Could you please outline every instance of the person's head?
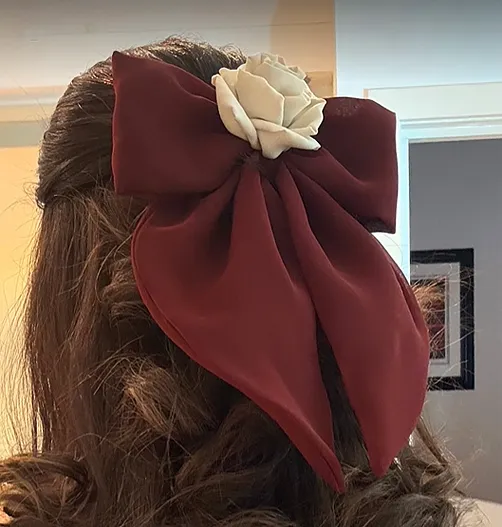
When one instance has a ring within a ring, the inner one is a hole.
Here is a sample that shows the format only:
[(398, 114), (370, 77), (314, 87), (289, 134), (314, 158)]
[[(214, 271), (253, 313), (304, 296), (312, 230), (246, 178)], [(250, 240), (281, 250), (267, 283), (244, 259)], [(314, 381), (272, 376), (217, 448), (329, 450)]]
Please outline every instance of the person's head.
[[(131, 262), (131, 238), (147, 202), (116, 195), (112, 174), (112, 122), (115, 100), (111, 60), (103, 61), (75, 79), (60, 100), (44, 136), (39, 159), (37, 200), (43, 210), (26, 316), (25, 346), (33, 393), (34, 413), (33, 452), (7, 460), (0, 465), (0, 503), (14, 525), (47, 527), (205, 525), (235, 525), (365, 527), (457, 527), (460, 514), (454, 503), (458, 482), (457, 472), (421, 422), (411, 443), (403, 448), (384, 477), (373, 476), (360, 428), (347, 397), (337, 363), (323, 331), (318, 332), (319, 361), (332, 412), (336, 454), (344, 469), (346, 492), (334, 492), (317, 475), (280, 427), (263, 411), (240, 392), (196, 364), (157, 325), (140, 297)], [(172, 64), (209, 83), (221, 68), (235, 69), (246, 61), (237, 50), (221, 50), (179, 39), (169, 39), (159, 44), (130, 50), (128, 54)]]

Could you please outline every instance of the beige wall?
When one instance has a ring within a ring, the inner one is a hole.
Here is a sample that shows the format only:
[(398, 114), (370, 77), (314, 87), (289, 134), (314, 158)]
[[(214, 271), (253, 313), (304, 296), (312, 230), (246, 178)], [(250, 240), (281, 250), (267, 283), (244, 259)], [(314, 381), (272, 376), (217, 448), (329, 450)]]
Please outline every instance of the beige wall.
[(30, 195), (30, 188), (33, 184), (38, 148), (31, 146), (27, 147), (0, 148), (0, 232), (2, 232), (0, 258), (0, 456), (7, 454), (13, 445), (15, 430), (23, 434), (26, 429), (22, 421), (28, 400), (24, 389), (19, 357), (20, 337), (19, 318), (27, 276), (29, 256), (36, 224), (37, 212)]
[(283, 54), (290, 63), (298, 65), (307, 71), (333, 71), (335, 61), (334, 0), (211, 0), (211, 9), (201, 9), (201, 0), (146, 0), (134, 3), (127, 1), (122, 9), (116, 9), (115, 4), (94, 0), (83, 2), (62, 2), (58, 0), (46, 0), (32, 4), (31, 9), (24, 9), (11, 0), (12, 7), (2, 10), (0, 21), (0, 51), (5, 52), (0, 79), (0, 90), (16, 90), (34, 87), (66, 85), (70, 79), (94, 62), (107, 57), (112, 51), (155, 41), (174, 34), (204, 39), (216, 45), (235, 44), (248, 53), (266, 51)]
[(36, 223), (37, 214), (31, 194), (38, 152), (38, 147), (0, 148), (0, 231), (2, 235), (2, 244), (0, 254), (0, 317), (2, 321), (11, 316), (14, 302), (22, 294), (26, 277), (27, 259)]

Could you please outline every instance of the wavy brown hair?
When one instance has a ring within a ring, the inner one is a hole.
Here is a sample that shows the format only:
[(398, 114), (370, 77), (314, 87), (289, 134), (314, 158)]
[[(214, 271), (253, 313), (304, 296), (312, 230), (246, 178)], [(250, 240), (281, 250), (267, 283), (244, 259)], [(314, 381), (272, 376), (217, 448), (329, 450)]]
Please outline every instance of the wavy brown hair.
[[(413, 443), (403, 449), (385, 477), (377, 480), (371, 473), (358, 425), (350, 408), (333, 355), (323, 335), (319, 331), (319, 358), (333, 411), (336, 449), (346, 474), (347, 492), (338, 496), (319, 479), (277, 425), (248, 399), (192, 362), (156, 326), (140, 300), (133, 277), (130, 256), (131, 235), (145, 203), (118, 197), (113, 190), (111, 171), (113, 92), (110, 60), (99, 63), (73, 81), (58, 104), (43, 139), (39, 162), (37, 199), (43, 210), (25, 320), (25, 360), (30, 375), (33, 400), (33, 445), (31, 451), (0, 463), (0, 501), (9, 523), (15, 526), (52, 527), (268, 526), (395, 527), (456, 527), (461, 516), (456, 503), (458, 476), (451, 461), (420, 422)], [(245, 60), (241, 53), (173, 38), (159, 44), (135, 49), (127, 53), (175, 64), (207, 82), (221, 67), (236, 68)]]

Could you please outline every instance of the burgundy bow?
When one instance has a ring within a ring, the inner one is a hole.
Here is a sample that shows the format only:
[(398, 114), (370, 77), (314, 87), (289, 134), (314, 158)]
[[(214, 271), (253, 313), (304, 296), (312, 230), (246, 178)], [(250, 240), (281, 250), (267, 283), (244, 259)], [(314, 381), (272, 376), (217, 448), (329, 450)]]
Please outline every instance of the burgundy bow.
[(350, 403), (359, 422), (374, 475), (382, 476), (408, 440), (419, 418), (425, 397), (429, 355), (427, 333), (420, 310), (403, 275), (370, 231), (377, 225), (385, 232), (394, 231), (397, 194), (397, 176), (394, 115), (372, 101), (341, 98), (328, 99), (317, 140), (323, 147), (317, 151), (289, 150), (274, 161), (263, 158), (242, 140), (230, 134), (220, 120), (213, 87), (173, 65), (117, 54), (112, 58), (116, 100), (113, 121), (113, 175), (118, 194), (147, 198), (149, 205), (134, 233), (132, 257), (137, 287), (151, 315), (167, 336), (196, 362), (243, 393), (278, 423), (317, 473), (338, 492), (344, 489), (342, 470), (334, 450), (331, 410), (319, 367), (316, 328), (319, 323), (331, 344)]

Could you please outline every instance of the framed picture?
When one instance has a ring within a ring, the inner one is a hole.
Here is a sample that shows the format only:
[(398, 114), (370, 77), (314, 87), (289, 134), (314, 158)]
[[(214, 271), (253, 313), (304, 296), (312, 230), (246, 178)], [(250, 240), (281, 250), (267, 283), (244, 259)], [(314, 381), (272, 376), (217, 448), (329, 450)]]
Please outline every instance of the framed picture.
[(460, 249), (458, 250), (411, 251), (411, 281), (425, 309), (425, 316), (429, 331), (431, 352), (430, 359), (429, 390), (474, 390), (474, 254), (473, 249)]

